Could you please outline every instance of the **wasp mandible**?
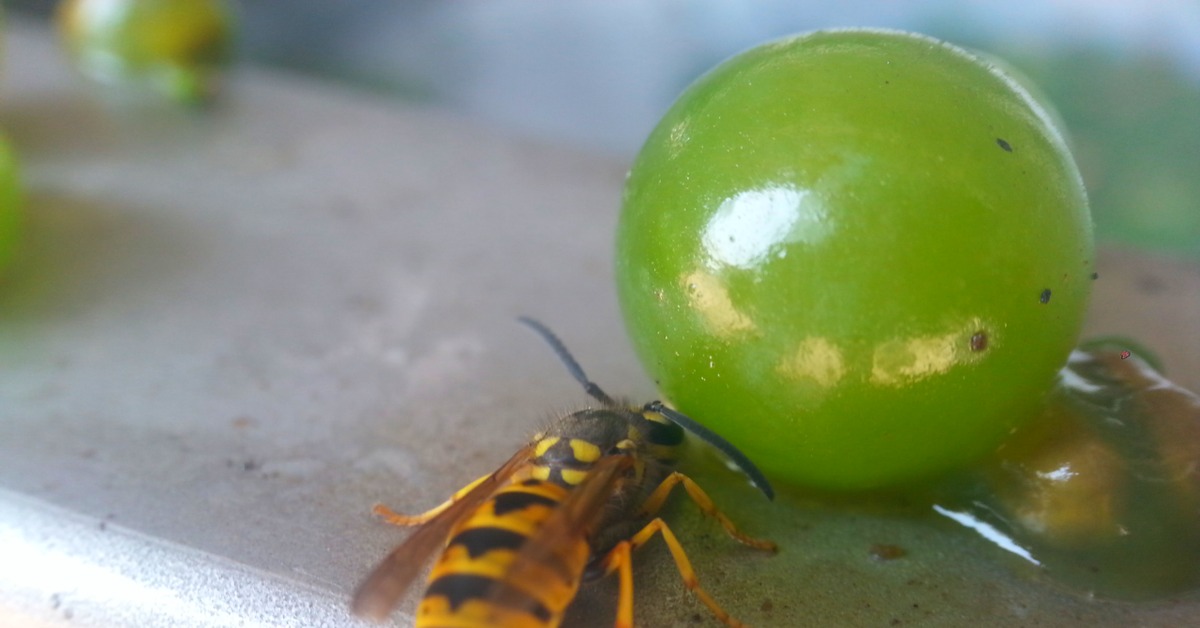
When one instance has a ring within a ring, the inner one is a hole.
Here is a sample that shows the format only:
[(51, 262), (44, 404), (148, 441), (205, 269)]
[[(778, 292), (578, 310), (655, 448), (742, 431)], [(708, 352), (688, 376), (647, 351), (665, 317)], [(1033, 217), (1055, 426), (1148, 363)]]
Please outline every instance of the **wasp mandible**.
[(676, 485), (681, 485), (703, 513), (716, 519), (729, 536), (752, 548), (775, 553), (776, 544), (742, 534), (692, 479), (673, 469), (686, 431), (719, 450), (771, 500), (774, 493), (764, 476), (749, 459), (723, 438), (659, 401), (634, 406), (611, 397), (590, 380), (559, 339), (539, 321), (524, 317), (517, 319), (538, 333), (552, 348), (571, 374), (600, 405), (565, 414), (533, 438), (495, 471), (467, 485), (442, 504), (422, 514), (407, 517), (378, 504), (373, 511), (391, 525), (420, 527), (377, 566), (353, 595), (352, 611), (379, 622), (388, 616), (429, 557), (441, 549), (416, 612), (416, 627), (556, 628), (582, 582), (616, 572), (619, 579), (616, 627), (631, 628), (633, 624), (632, 552), (658, 534), (664, 539), (684, 583), (716, 618), (728, 626), (741, 626), (700, 586), (686, 553), (672, 531), (656, 514)]

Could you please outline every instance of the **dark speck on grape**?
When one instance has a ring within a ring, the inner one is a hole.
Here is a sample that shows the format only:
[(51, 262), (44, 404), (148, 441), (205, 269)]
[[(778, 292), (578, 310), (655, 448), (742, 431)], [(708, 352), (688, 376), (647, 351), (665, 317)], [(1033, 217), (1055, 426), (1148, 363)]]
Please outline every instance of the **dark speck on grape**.
[(1005, 140), (1001, 138), (996, 138), (996, 142), (998, 146), (1007, 152), (1012, 152), (1013, 150), (1012, 146)]
[(1040, 295), (1040, 303), (1045, 304), (1049, 302), (1051, 297), (1051, 290), (1048, 288), (1042, 291)]
[(985, 331), (979, 331), (972, 335), (970, 339), (970, 347), (971, 351), (976, 352), (982, 351), (986, 349), (988, 344), (988, 337)]
[(1098, 272), (1093, 272), (1091, 275), (1091, 279), (1094, 280), (1098, 279), (1100, 277), (1099, 276)]

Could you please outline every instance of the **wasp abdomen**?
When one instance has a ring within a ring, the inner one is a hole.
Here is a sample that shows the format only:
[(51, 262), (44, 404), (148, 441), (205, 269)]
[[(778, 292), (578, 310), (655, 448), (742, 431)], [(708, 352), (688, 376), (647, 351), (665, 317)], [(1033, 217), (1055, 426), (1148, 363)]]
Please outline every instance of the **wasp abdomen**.
[(516, 551), (522, 546), (528, 537), (522, 533), (502, 528), (492, 527), (478, 527), (464, 530), (453, 536), (447, 544), (449, 546), (460, 546), (466, 549), (469, 558), (475, 559), (490, 551), (501, 550)]
[[(521, 547), (541, 530), (547, 518), (569, 493), (555, 483), (534, 479), (527, 479), (501, 488), (473, 514), (462, 521), (451, 534), (445, 550), (433, 569), (428, 586), (417, 613), (416, 627), (449, 626), (526, 626), (533, 628), (556, 626), (580, 585), (577, 577), (563, 578), (564, 573), (581, 574), (590, 552), (583, 538), (567, 547), (558, 558), (570, 564), (549, 566), (534, 582), (517, 582), (508, 577), (508, 569)], [(503, 605), (495, 601), (499, 586), (510, 592)]]

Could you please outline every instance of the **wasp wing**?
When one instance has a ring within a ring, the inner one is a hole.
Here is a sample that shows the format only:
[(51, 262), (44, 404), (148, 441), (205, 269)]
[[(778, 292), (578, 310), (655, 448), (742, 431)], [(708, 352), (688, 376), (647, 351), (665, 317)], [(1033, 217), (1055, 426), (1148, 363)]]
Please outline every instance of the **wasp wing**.
[(420, 527), (385, 558), (356, 590), (351, 607), (354, 613), (377, 622), (382, 621), (388, 616), (400, 598), (420, 574), (422, 568), (431, 555), (443, 547), (454, 525), (474, 511), (519, 469), (528, 463), (533, 447), (527, 444), (498, 469), (442, 512)]
[(573, 544), (593, 531), (609, 500), (625, 477), (625, 472), (634, 465), (634, 457), (626, 455), (615, 455), (602, 458), (595, 463), (584, 479), (553, 512), (537, 533), (522, 545), (504, 577), (497, 580), (489, 596), (491, 602), (510, 608), (525, 608), (532, 602), (531, 597), (513, 585), (520, 583), (536, 583), (544, 579), (547, 567), (561, 577), (562, 582), (574, 582), (582, 576), (568, 565), (564, 553), (570, 551)]

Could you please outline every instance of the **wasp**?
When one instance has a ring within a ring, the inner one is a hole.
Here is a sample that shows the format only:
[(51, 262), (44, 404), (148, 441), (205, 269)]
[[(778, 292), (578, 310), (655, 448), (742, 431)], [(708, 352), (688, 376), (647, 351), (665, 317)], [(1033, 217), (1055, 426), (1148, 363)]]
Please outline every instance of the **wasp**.
[(776, 544), (744, 535), (692, 479), (673, 469), (687, 432), (720, 451), (770, 500), (774, 492), (760, 470), (734, 446), (699, 423), (658, 401), (635, 406), (612, 398), (589, 379), (559, 339), (540, 322), (524, 317), (517, 319), (541, 336), (597, 405), (564, 415), (533, 438), (495, 471), (465, 486), (442, 504), (422, 514), (407, 517), (378, 504), (373, 512), (395, 526), (420, 526), (376, 567), (355, 592), (351, 610), (376, 622), (385, 619), (417, 577), (426, 561), (440, 549), (442, 555), (434, 564), (415, 616), (417, 628), (556, 628), (582, 582), (615, 573), (619, 576), (616, 627), (633, 627), (632, 552), (659, 534), (664, 540), (686, 587), (726, 626), (741, 626), (700, 586), (686, 553), (672, 531), (656, 514), (674, 488), (681, 485), (703, 513), (714, 518), (732, 538), (752, 548), (775, 553)]

